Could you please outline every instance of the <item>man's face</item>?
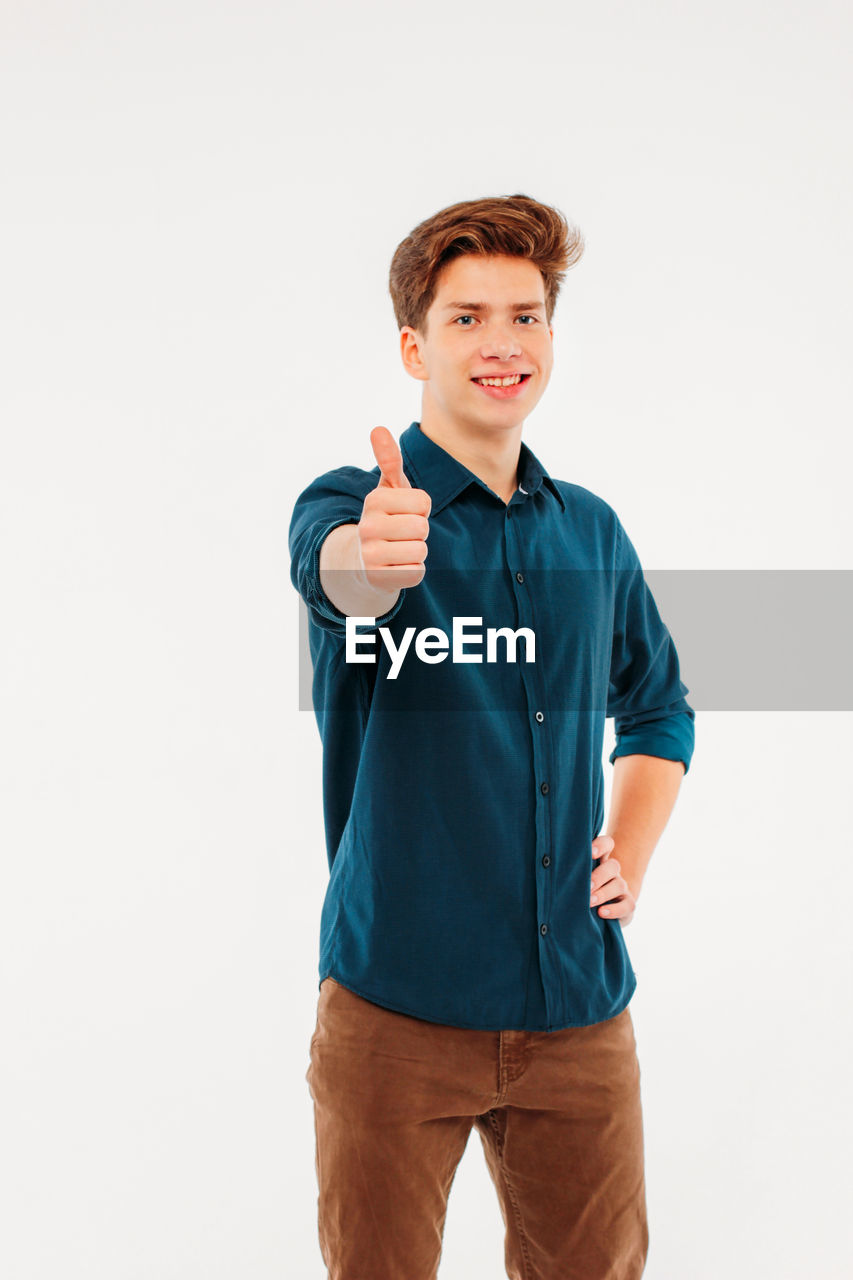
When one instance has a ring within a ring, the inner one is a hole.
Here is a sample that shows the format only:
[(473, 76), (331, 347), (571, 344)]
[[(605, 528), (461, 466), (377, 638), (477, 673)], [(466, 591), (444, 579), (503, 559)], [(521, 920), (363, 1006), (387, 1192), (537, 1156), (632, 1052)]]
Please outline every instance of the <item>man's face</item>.
[[(401, 351), (407, 371), (424, 382), (424, 418), (472, 428), (507, 429), (519, 426), (536, 405), (547, 387), (553, 365), (553, 331), (546, 319), (544, 282), (540, 271), (530, 260), (516, 257), (463, 255), (446, 264), (440, 275), (436, 294), (427, 314), (426, 334), (407, 326), (401, 332)], [(514, 386), (483, 385), (479, 378), (499, 378), (522, 375)]]

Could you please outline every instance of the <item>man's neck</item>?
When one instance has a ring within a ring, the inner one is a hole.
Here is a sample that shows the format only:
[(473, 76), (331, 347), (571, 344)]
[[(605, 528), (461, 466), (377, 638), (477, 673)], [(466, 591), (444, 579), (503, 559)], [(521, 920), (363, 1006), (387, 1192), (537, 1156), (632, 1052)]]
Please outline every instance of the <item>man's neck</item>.
[(518, 485), (518, 461), (520, 452), (522, 424), (514, 428), (486, 433), (482, 431), (466, 431), (463, 425), (449, 423), (427, 414), (424, 409), (424, 416), (420, 424), (421, 431), (479, 478), (508, 505)]

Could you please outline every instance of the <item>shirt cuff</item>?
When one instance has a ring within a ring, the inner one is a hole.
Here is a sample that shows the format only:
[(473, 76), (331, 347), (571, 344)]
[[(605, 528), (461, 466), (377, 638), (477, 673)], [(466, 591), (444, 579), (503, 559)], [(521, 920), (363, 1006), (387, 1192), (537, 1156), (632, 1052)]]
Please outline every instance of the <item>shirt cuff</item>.
[(618, 735), (617, 743), (609, 758), (611, 765), (617, 757), (633, 754), (643, 754), (682, 762), (686, 776), (693, 754), (694, 735), (692, 717), (685, 714), (674, 717), (670, 722), (658, 721), (626, 731)]
[[(322, 628), (344, 636), (346, 629), (347, 615), (337, 608), (323, 589), (320, 577), (319, 561), (322, 544), (334, 528), (346, 523), (357, 523), (350, 512), (332, 518), (324, 522), (314, 535), (307, 551), (311, 568), (305, 583), (305, 598), (310, 620)], [(372, 627), (365, 624), (359, 624), (359, 633), (366, 633), (379, 628), (395, 617), (402, 605), (407, 589), (401, 588), (398, 598), (393, 607), (380, 617), (376, 618)]]

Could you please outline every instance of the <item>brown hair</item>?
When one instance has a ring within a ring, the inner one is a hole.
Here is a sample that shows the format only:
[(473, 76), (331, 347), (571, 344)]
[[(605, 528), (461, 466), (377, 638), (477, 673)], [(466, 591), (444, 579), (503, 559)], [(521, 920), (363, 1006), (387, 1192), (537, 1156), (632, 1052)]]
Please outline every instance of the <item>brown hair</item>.
[(558, 210), (520, 193), (459, 202), (439, 211), (420, 223), (397, 247), (390, 268), (389, 287), (398, 327), (409, 326), (426, 333), (426, 314), (434, 299), (441, 270), (447, 262), (463, 254), (520, 256), (529, 259), (539, 268), (544, 280), (547, 319), (550, 326), (559, 291), (567, 270), (577, 262), (583, 252), (584, 244), (581, 232)]

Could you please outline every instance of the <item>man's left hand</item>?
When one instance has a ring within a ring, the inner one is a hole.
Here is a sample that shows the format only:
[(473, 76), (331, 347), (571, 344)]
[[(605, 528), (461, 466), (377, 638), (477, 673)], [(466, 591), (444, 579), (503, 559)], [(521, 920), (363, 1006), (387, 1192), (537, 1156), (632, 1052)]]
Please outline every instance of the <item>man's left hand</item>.
[(608, 918), (619, 919), (623, 928), (632, 920), (636, 906), (636, 898), (627, 882), (620, 874), (620, 863), (610, 855), (615, 847), (615, 842), (612, 836), (598, 836), (591, 844), (593, 859), (603, 859), (592, 872), (590, 908), (596, 907), (599, 915)]

